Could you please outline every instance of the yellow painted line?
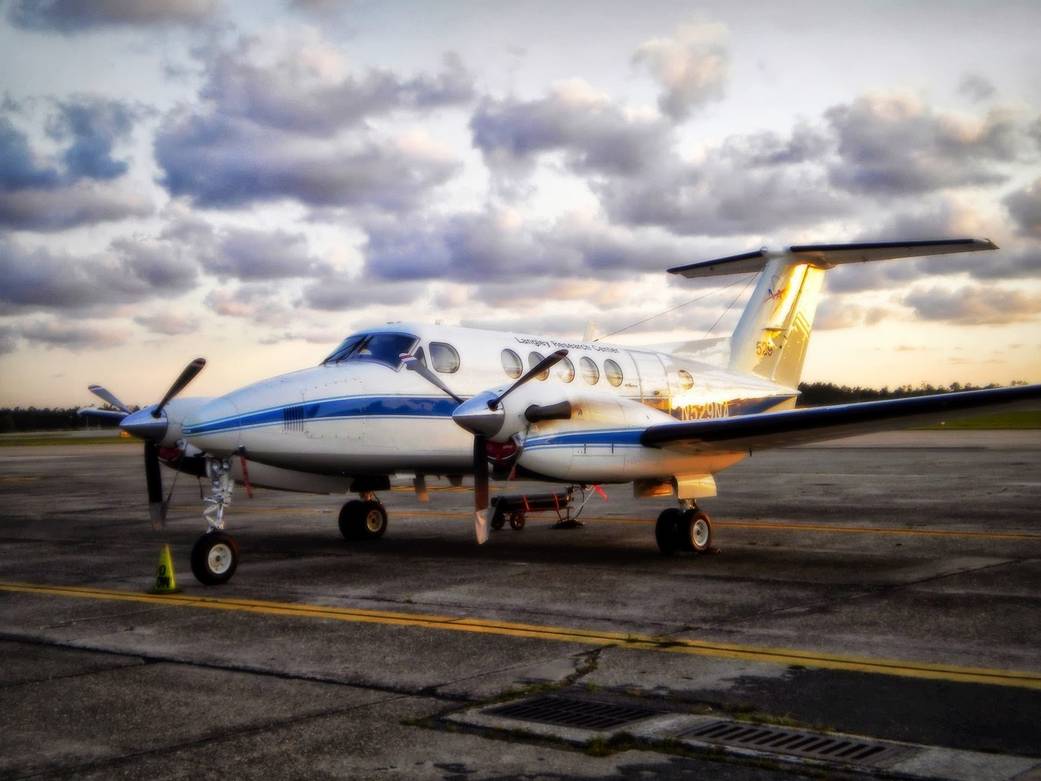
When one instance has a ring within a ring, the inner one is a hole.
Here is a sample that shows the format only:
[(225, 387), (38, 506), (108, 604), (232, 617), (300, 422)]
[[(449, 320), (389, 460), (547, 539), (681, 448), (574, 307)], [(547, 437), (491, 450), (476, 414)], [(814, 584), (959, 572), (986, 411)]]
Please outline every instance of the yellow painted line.
[[(805, 531), (821, 533), (861, 534), (996, 539), (1012, 539), (1041, 540), (1041, 534), (1025, 532), (913, 529), (797, 523), (724, 521), (714, 521), (713, 526), (717, 528), (737, 528), (773, 531)], [(582, 516), (581, 520), (596, 523), (622, 523), (646, 525), (653, 524), (655, 519), (621, 516)], [(410, 510), (408, 515), (454, 518), (472, 520), (472, 513), (454, 511)]]
[(863, 672), (903, 677), (983, 684), (1041, 690), (1041, 672), (1035, 672), (943, 665), (853, 656), (818, 651), (764, 647), (640, 634), (520, 623), (487, 619), (375, 610), (238, 598), (196, 596), (183, 594), (160, 595), (87, 587), (61, 586), (0, 581), (0, 591), (27, 594), (128, 602), (218, 610), (278, 616), (390, 625), (546, 640), (740, 660), (783, 665), (799, 665), (813, 668)]

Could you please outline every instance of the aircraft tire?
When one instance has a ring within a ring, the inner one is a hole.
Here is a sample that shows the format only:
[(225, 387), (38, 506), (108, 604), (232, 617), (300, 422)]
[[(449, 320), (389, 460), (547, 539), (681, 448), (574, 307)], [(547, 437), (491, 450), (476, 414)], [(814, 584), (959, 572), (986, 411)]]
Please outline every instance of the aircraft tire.
[(684, 512), (678, 528), (682, 548), (687, 551), (697, 553), (705, 553), (711, 548), (712, 534), (711, 520), (707, 514), (698, 510), (689, 510)]
[(344, 504), (339, 512), (338, 521), (338, 525), (342, 535), (347, 540), (355, 540), (359, 538), (359, 527), (364, 523), (361, 519), (362, 508), (364, 504), (361, 500), (352, 500)]
[(381, 502), (375, 501), (359, 502), (362, 506), (358, 516), (356, 529), (357, 539), (372, 540), (382, 537), (387, 528), (388, 520), (387, 512)]
[(237, 543), (231, 536), (219, 531), (213, 531), (201, 535), (194, 544), (191, 553), (191, 567), (196, 580), (205, 585), (220, 585), (230, 580), (237, 567), (239, 551)]
[(684, 517), (678, 508), (668, 508), (659, 515), (655, 528), (655, 537), (660, 552), (664, 555), (674, 555), (681, 547), (681, 539), (680, 528)]
[(526, 521), (526, 516), (524, 512), (520, 511), (514, 511), (509, 516), (509, 523), (512, 529), (516, 530), (520, 530), (524, 528)]

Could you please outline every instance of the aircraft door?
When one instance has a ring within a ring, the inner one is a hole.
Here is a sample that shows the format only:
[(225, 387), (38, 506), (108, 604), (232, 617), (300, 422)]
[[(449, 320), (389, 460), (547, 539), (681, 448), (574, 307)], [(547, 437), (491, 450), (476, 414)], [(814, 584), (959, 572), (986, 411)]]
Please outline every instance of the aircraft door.
[(667, 412), (670, 406), (670, 390), (666, 368), (661, 359), (656, 353), (630, 350), (628, 352), (636, 367), (639, 377), (641, 401), (645, 404)]

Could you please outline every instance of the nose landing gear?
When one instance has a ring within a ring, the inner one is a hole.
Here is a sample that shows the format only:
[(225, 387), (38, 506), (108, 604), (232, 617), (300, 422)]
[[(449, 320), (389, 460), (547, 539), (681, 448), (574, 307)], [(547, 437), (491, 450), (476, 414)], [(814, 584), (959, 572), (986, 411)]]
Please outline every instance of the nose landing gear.
[(225, 583), (231, 578), (237, 567), (239, 552), (237, 541), (224, 532), (224, 510), (231, 500), (234, 483), (231, 474), (231, 461), (227, 458), (206, 458), (206, 476), (210, 479), (211, 494), (204, 499), (205, 505), (203, 514), (208, 526), (207, 532), (200, 536), (193, 546), (191, 554), (191, 565), (193, 573), (197, 580), (204, 585), (217, 585)]
[(681, 551), (697, 553), (705, 553), (711, 551), (712, 533), (711, 521), (708, 515), (699, 509), (692, 500), (684, 500), (682, 508), (668, 508), (659, 515), (655, 528), (655, 535), (658, 548), (663, 555), (672, 555)]

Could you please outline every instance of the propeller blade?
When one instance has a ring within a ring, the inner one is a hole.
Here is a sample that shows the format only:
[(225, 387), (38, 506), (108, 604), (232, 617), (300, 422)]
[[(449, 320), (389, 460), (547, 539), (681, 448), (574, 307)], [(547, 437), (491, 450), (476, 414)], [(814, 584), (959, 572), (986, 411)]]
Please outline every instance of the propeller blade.
[(144, 446), (144, 454), (145, 470), (150, 516), (153, 528), (160, 528), (165, 521), (165, 507), (163, 499), (163, 492), (159, 458), (159, 448), (154, 442), (146, 440)]
[(450, 390), (433, 372), (413, 355), (401, 354), (401, 358), (407, 370), (415, 372), (440, 389), (459, 404), (463, 404), (463, 399)]
[(162, 410), (170, 400), (184, 389), (206, 365), (206, 360), (203, 358), (196, 358), (187, 365), (180, 375), (174, 382), (156, 407), (152, 410), (151, 414), (153, 418), (159, 418)]
[(130, 409), (112, 393), (102, 386), (98, 385), (91, 385), (87, 387), (89, 391), (113, 407), (127, 414), (130, 414)]
[(489, 470), (485, 436), (475, 435), (473, 451), (474, 459), (474, 491), (475, 513), (475, 533), (478, 544), (483, 544), (487, 541), (489, 534), (488, 529), (487, 510), (489, 506)]
[(500, 404), (503, 399), (515, 390), (535, 377), (549, 369), (561, 360), (567, 356), (568, 352), (565, 348), (555, 352), (541, 361), (533, 367), (496, 398), (488, 401), (488, 408), (494, 410)]
[(91, 417), (120, 422), (128, 416), (126, 412), (114, 410), (106, 410), (90, 407), (78, 409), (77, 414), (83, 417)]

